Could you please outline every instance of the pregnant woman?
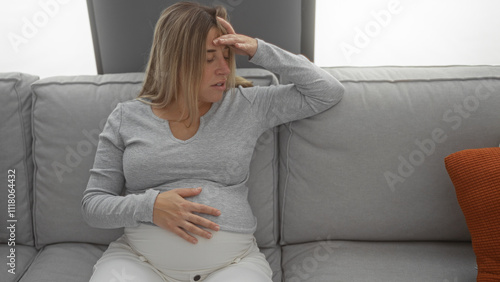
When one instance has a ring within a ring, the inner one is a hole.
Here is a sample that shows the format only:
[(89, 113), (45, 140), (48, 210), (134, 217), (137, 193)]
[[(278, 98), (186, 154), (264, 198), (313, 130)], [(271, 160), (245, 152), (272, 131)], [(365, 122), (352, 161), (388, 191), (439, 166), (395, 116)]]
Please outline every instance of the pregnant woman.
[[(287, 122), (312, 116), (330, 108), (341, 100), (344, 88), (336, 79), (301, 55), (292, 54), (264, 41), (236, 33), (228, 21), (226, 11), (221, 7), (210, 8), (194, 3), (177, 3), (164, 10), (156, 25), (151, 53), (142, 90), (136, 99), (120, 103), (110, 115), (100, 137), (94, 164), (82, 201), (82, 212), (89, 225), (100, 228), (124, 228), (124, 235), (111, 244), (95, 266), (91, 281), (208, 281), (271, 281), (272, 272), (266, 259), (257, 246), (254, 234), (257, 223), (247, 199), (250, 161), (258, 138), (268, 129)], [(286, 78), (291, 84), (266, 87), (235, 87), (235, 54), (247, 56), (250, 61)]]

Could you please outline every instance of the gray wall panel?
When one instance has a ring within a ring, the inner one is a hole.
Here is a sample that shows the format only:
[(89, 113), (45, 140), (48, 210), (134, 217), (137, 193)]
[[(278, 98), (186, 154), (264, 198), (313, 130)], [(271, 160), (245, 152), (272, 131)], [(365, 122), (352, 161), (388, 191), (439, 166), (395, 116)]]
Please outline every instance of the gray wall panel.
[[(144, 70), (149, 54), (155, 24), (162, 10), (177, 1), (165, 0), (146, 0), (142, 1), (136, 0), (87, 0), (92, 30), (98, 73), (111, 73), (140, 72)], [(260, 0), (200, 0), (196, 2), (208, 5), (222, 5), (226, 7), (236, 32), (259, 38), (279, 46), (294, 53), (301, 53), (301, 0), (276, 0), (272, 1)], [(248, 62), (246, 57), (238, 56), (237, 67), (242, 68), (256, 66)]]

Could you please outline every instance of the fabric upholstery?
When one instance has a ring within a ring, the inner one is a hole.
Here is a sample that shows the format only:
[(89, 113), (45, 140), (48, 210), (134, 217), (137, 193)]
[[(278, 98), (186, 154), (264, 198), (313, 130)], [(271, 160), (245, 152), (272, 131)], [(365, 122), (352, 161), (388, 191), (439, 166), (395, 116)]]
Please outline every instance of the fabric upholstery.
[(335, 240), (470, 240), (470, 235), (442, 161), (451, 152), (466, 148), (493, 146), (497, 144), (500, 130), (500, 69), (491, 67), (465, 67), (448, 73), (449, 68), (385, 68), (327, 68), (347, 88), (343, 99), (338, 105), (316, 116), (280, 126), (280, 162), (281, 244), (292, 244), (315, 241), (329, 238)]
[[(477, 275), (476, 258), (467, 223), (451, 181), (444, 166), (443, 158), (459, 150), (497, 146), (500, 140), (499, 67), (454, 67), (400, 67), (332, 68), (326, 69), (343, 82), (347, 90), (343, 100), (330, 111), (302, 121), (293, 122), (264, 133), (258, 141), (251, 165), (249, 200), (258, 219), (257, 240), (274, 272), (273, 281), (323, 281), (433, 281), (446, 282), (475, 281)], [(32, 95), (27, 87), (36, 77), (13, 73), (0, 75), (1, 169), (23, 158), (29, 166), (30, 136), (22, 141), (23, 134), (30, 134), (33, 120), (35, 172), (32, 186), (29, 172), (24, 180), (17, 182), (18, 214), (24, 216), (17, 233), (16, 258), (16, 276), (6, 275), (6, 255), (0, 262), (0, 282), (62, 281), (86, 282), (91, 275), (92, 267), (120, 230), (91, 229), (80, 217), (80, 201), (95, 151), (95, 141), (102, 125), (116, 103), (135, 96), (142, 80), (142, 74), (123, 74), (96, 76), (53, 77), (34, 83)], [(237, 71), (258, 86), (277, 82), (276, 77), (258, 70)], [(5, 230), (0, 230), (0, 254), (8, 253)], [(396, 176), (391, 187), (385, 177), (387, 171)], [(24, 95), (13, 95), (12, 89), (25, 89)], [(33, 96), (33, 118), (24, 118), (29, 116)], [(33, 196), (23, 185), (34, 188)], [(5, 213), (0, 213), (0, 221), (5, 222)], [(0, 191), (0, 198), (5, 199), (5, 191)], [(54, 168), (63, 168), (57, 176)], [(34, 247), (33, 233), (39, 250)]]
[(121, 234), (123, 230), (102, 230), (89, 227), (83, 220), (80, 210), (82, 196), (89, 177), (89, 171), (92, 166), (99, 135), (109, 114), (119, 102), (134, 98), (142, 85), (143, 74), (119, 74), (115, 75), (64, 77), (56, 77), (43, 79), (32, 85), (34, 98), (33, 107), (33, 135), (34, 141), (33, 150), (35, 166), (34, 179), (34, 221), (36, 245), (40, 247), (48, 244), (68, 241), (106, 244), (115, 239)]
[(23, 275), (31, 264), (37, 254), (37, 250), (32, 246), (17, 245), (14, 247), (15, 251), (14, 253), (15, 255), (15, 269), (12, 270), (12, 266), (10, 260), (7, 256), (11, 256), (10, 250), (12, 247), (5, 244), (0, 244), (0, 253), (2, 254), (0, 257), (0, 281), (5, 282), (11, 282), (18, 281)]
[(273, 282), (281, 282), (282, 280), (281, 258), (281, 248), (277, 246), (270, 248), (260, 248), (260, 251), (265, 255), (267, 260), (270, 264), (270, 266), (273, 272), (273, 276), (272, 278)]
[[(2, 108), (0, 112), (0, 130), (1, 134), (0, 143), (0, 170), (4, 178), (2, 178), (3, 184), (0, 190), (0, 199), (2, 199), (0, 218), (2, 225), (13, 219), (18, 221), (13, 223), (16, 228), (16, 243), (34, 246), (31, 213), (32, 191), (32, 179), (33, 167), (31, 142), (32, 144), (31, 129), (31, 110), (32, 98), (30, 84), (38, 80), (38, 76), (18, 73), (0, 73), (0, 104)], [(8, 201), (7, 176), (8, 170), (15, 170), (15, 194), (10, 196), (15, 202), (15, 206), (10, 207), (15, 208), (15, 218), (8, 218)], [(6, 228), (2, 227), (0, 230), (0, 243), (7, 243), (11, 232)]]
[(60, 243), (58, 244), (45, 246), (37, 255), (35, 259), (32, 263), (29, 269), (19, 282), (37, 281), (38, 282), (53, 282), (57, 281), (72, 282), (78, 282), (89, 281), (92, 274), (92, 267), (102, 254), (106, 250), (107, 246), (102, 245), (78, 243)]
[(365, 242), (339, 241), (320, 241), (318, 242), (287, 246), (283, 247), (283, 265), (285, 281), (290, 282), (308, 281), (323, 282), (364, 282), (368, 281), (373, 282), (439, 282), (474, 281), (476, 271), (473, 253), (470, 243), (458, 242)]
[(484, 148), (463, 150), (452, 154), (445, 158), (445, 162), (447, 170), (455, 188), (458, 201), (463, 212), (471, 235), (473, 248), (476, 255), (476, 259), (478, 266), (478, 272), (477, 281), (500, 281), (500, 147), (494, 147), (492, 148)]

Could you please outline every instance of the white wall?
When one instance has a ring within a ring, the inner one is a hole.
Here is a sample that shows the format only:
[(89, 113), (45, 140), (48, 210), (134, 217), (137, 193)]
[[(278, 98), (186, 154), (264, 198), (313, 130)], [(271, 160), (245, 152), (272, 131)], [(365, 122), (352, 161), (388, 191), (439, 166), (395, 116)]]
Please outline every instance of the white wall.
[(365, 66), (398, 65), (416, 66), (429, 65), (500, 65), (500, 18), (498, 14), (500, 10), (500, 1), (496, 0), (316, 0), (315, 63), (321, 66)]
[(97, 74), (87, 8), (85, 0), (18, 0), (12, 1), (0, 0), (0, 72), (25, 72), (43, 77), (63, 75)]
[[(500, 18), (497, 14), (500, 9), (500, 1), (495, 0), (322, 0), (316, 0), (317, 15), (316, 22), (315, 63), (321, 66), (427, 65), (500, 65)], [(19, 0), (13, 1), (1, 0), (0, 5), (0, 72), (20, 71), (41, 76), (97, 74), (87, 9), (85, 0)]]

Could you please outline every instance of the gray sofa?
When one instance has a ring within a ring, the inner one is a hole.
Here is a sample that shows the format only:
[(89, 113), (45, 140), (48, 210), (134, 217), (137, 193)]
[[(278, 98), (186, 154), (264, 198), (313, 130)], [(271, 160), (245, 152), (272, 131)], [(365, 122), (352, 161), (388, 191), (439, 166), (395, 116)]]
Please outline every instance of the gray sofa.
[[(273, 281), (396, 281), (475, 282), (476, 264), (468, 230), (443, 162), (444, 156), (463, 149), (499, 146), (500, 137), (500, 67), (482, 66), (452, 66), (448, 67), (405, 67), (331, 68), (327, 69), (344, 84), (346, 91), (343, 99), (338, 105), (316, 116), (282, 125), (267, 131), (259, 139), (252, 159), (249, 200), (258, 219), (257, 242), (274, 270)], [(89, 227), (83, 220), (80, 211), (80, 202), (93, 162), (98, 136), (107, 117), (117, 103), (136, 96), (144, 75), (139, 73), (46, 78), (41, 80), (34, 76), (17, 73), (1, 73), (0, 78), (0, 167), (2, 174), (0, 248), (0, 281), (73, 282), (89, 281), (94, 264), (110, 242), (119, 236), (123, 230), (102, 230)], [(256, 85), (267, 85), (279, 83), (273, 74), (261, 69), (240, 69), (238, 74), (253, 80)]]

